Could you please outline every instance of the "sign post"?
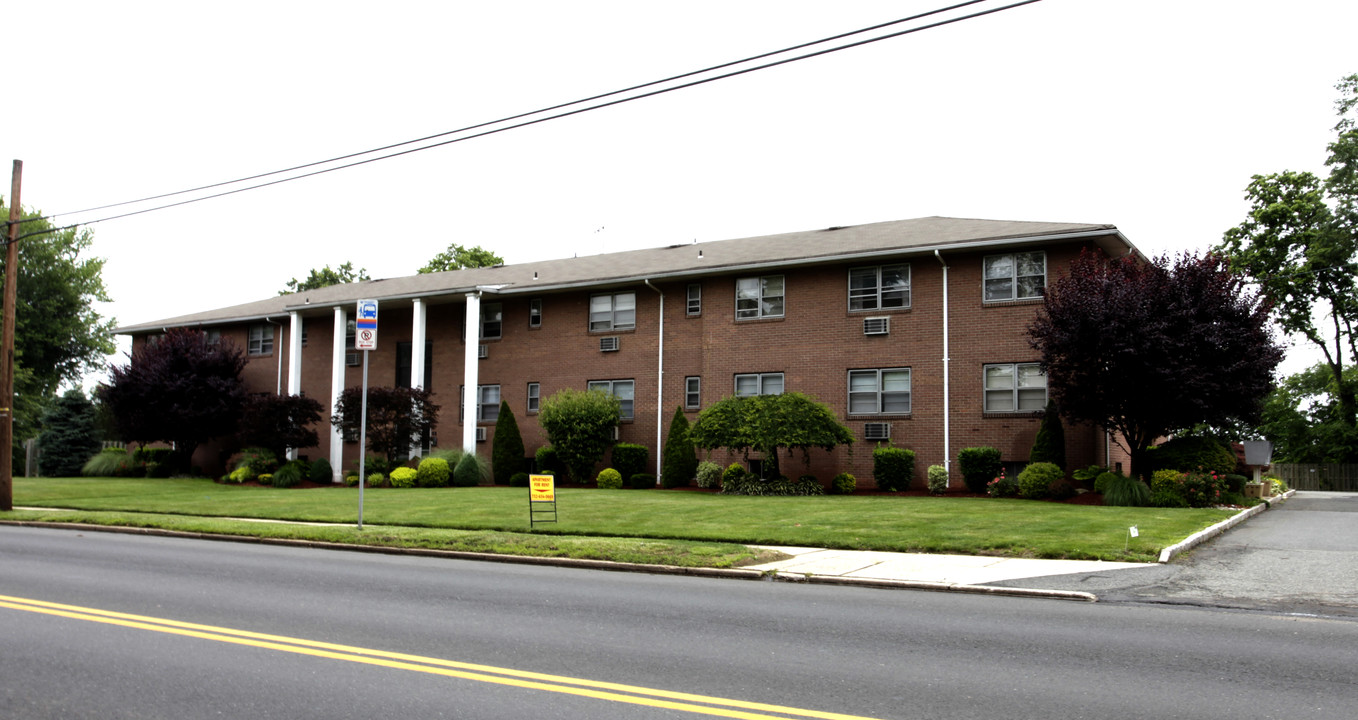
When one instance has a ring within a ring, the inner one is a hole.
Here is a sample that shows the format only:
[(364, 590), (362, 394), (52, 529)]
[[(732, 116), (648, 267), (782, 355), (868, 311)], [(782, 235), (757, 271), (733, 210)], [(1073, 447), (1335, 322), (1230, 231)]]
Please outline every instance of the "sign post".
[(362, 531), (364, 496), (364, 488), (367, 482), (366, 463), (366, 443), (368, 372), (368, 356), (370, 351), (376, 349), (377, 333), (378, 304), (376, 300), (359, 300), (357, 304), (355, 348), (363, 351), (363, 359), (360, 424), (359, 491), (359, 499), (357, 519), (357, 529)]
[(554, 492), (554, 476), (543, 474), (532, 474), (530, 478), (530, 529), (538, 522), (557, 522), (556, 502)]

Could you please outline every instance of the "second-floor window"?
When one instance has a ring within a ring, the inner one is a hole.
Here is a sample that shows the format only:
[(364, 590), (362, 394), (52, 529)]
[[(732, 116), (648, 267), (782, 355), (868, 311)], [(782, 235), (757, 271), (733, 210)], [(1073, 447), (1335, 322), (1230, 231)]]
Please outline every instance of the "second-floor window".
[(1045, 409), (1047, 401), (1047, 381), (1038, 363), (1015, 363), (1011, 364), (992, 364), (984, 366), (984, 412), (1038, 412)]
[(688, 284), (686, 290), (687, 309), (686, 311), (688, 316), (696, 316), (701, 314), (701, 284)]
[(502, 335), (502, 303), (485, 303), (480, 306), (481, 318), (481, 339), (499, 339)]
[(735, 379), (735, 396), (775, 395), (780, 394), (784, 391), (784, 373), (752, 373), (750, 374), (736, 374)]
[(590, 301), (589, 330), (594, 331), (606, 331), (630, 329), (635, 328), (636, 310), (635, 292), (593, 295)]
[(536, 382), (531, 382), (527, 384), (527, 413), (532, 414), (539, 412), (540, 406), (540, 384)]
[(736, 281), (736, 319), (747, 319), (771, 317), (782, 317), (784, 313), (784, 297), (785, 289), (784, 276), (775, 275), (761, 277), (741, 278)]
[(1045, 253), (1040, 251), (988, 256), (983, 259), (984, 274), (984, 301), (988, 302), (1042, 298), (1045, 291), (1046, 270)]
[(855, 268), (849, 270), (849, 310), (854, 311), (905, 308), (910, 307), (911, 300), (910, 293), (911, 277), (909, 264), (898, 264), (873, 267)]
[(267, 324), (258, 324), (249, 326), (248, 345), (248, 356), (263, 356), (272, 354), (274, 341), (274, 326)]
[(529, 326), (534, 328), (542, 326), (542, 299), (538, 298), (530, 299), (529, 318)]
[(701, 404), (701, 378), (698, 376), (690, 376), (685, 378), (685, 409), (698, 409)]

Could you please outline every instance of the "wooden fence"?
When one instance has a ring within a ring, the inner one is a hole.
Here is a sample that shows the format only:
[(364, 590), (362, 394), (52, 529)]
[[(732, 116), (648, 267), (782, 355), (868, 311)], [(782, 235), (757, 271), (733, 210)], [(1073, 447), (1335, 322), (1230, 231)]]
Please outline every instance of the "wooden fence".
[(1358, 464), (1288, 464), (1274, 463), (1269, 471), (1286, 482), (1290, 488), (1301, 490), (1340, 491), (1358, 491)]

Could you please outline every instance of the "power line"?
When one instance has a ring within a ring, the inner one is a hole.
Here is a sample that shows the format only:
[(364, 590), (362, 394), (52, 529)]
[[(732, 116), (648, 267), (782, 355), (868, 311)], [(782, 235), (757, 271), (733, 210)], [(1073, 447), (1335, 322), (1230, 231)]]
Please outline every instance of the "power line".
[[(1041, 0), (1022, 0), (1013, 3), (804, 54), (597, 104), (400, 151), (270, 181), (157, 206), (19, 236), (19, 239), (147, 213), (239, 193), (367, 164), (601, 109), (725, 79), (948, 25), (1035, 3)], [(83, 210), (24, 219), (20, 223), (130, 205), (222, 187), (320, 166), (497, 125), (563, 109), (732, 67), (958, 9), (982, 3), (988, 0), (970, 0), (904, 18), (745, 58), (618, 90), (433, 135), (283, 169), (179, 191), (89, 208)]]

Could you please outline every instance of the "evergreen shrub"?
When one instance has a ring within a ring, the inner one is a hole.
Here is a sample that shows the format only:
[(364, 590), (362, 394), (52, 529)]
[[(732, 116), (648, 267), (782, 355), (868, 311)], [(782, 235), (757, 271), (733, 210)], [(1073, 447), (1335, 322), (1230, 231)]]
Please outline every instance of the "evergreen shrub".
[(833, 494), (851, 494), (856, 490), (857, 484), (855, 476), (847, 472), (843, 472), (835, 476), (831, 481), (830, 492)]
[(1131, 478), (1121, 475), (1115, 475), (1104, 492), (1104, 505), (1109, 506), (1132, 507), (1141, 507), (1148, 506), (1151, 501), (1151, 492), (1149, 487), (1139, 479)]
[(612, 447), (611, 464), (612, 468), (618, 470), (625, 485), (632, 486), (631, 480), (634, 475), (645, 472), (649, 461), (649, 450), (644, 446), (632, 443), (617, 443)]
[(623, 485), (622, 475), (615, 469), (611, 468), (607, 468), (599, 472), (596, 480), (597, 484), (600, 489), (621, 489)]
[(479, 484), (482, 474), (478, 457), (472, 453), (466, 453), (457, 463), (453, 470), (453, 485), (457, 487), (471, 487)]
[(650, 473), (636, 473), (631, 476), (628, 486), (634, 489), (652, 489), (656, 487), (657, 483), (657, 479), (655, 475)]
[(417, 483), (421, 488), (448, 487), (452, 472), (447, 461), (441, 458), (427, 457), (420, 461), (416, 470), (417, 474)]
[(494, 433), (491, 460), (494, 485), (508, 485), (513, 475), (525, 470), (525, 448), (516, 419), (507, 401), (503, 401), (500, 407)]
[(664, 487), (669, 488), (688, 486), (695, 478), (699, 462), (693, 442), (689, 435), (689, 423), (681, 407), (677, 407), (673, 417), (662, 454), (662, 473), (661, 480)]
[(708, 461), (699, 462), (696, 469), (695, 476), (698, 487), (703, 488), (715, 488), (720, 487), (722, 477), (722, 469), (718, 464)]
[(946, 467), (942, 465), (930, 465), (927, 470), (927, 475), (928, 489), (931, 494), (940, 495), (947, 491), (948, 483), (948, 471)]
[(1237, 458), (1234, 452), (1217, 440), (1205, 437), (1179, 437), (1161, 444), (1148, 454), (1153, 469), (1171, 469), (1183, 472), (1191, 472), (1200, 470), (1224, 475), (1235, 471)]
[(1017, 484), (1018, 496), (1028, 499), (1040, 499), (1048, 496), (1054, 483), (1065, 479), (1065, 473), (1058, 465), (1048, 462), (1032, 462), (1019, 473)]
[(314, 482), (325, 484), (329, 484), (333, 483), (333, 467), (327, 458), (320, 458), (311, 463), (309, 474), (309, 478)]
[(297, 486), (304, 478), (302, 465), (306, 464), (299, 461), (292, 461), (282, 465), (272, 474), (271, 485), (277, 488), (287, 488)]
[(721, 478), (723, 493), (728, 483), (738, 483), (744, 479), (748, 474), (744, 467), (737, 463), (731, 463), (722, 473)]
[(1043, 414), (1041, 422), (1032, 447), (1030, 451), (1030, 463), (1044, 462), (1054, 464), (1064, 471), (1066, 464), (1065, 439), (1064, 428), (1054, 401), (1049, 401)]
[(987, 491), (988, 484), (999, 475), (1002, 465), (1001, 453), (998, 449), (986, 446), (962, 449), (958, 455), (958, 465), (965, 484), (969, 491), (976, 493), (983, 493)]
[(888, 446), (879, 446), (873, 450), (873, 471), (874, 479), (879, 490), (891, 492), (908, 490), (912, 481), (915, 458), (914, 452), (907, 449)]
[(510, 487), (530, 487), (530, 474), (523, 472), (519, 472), (510, 477), (509, 484)]
[[(398, 467), (389, 473), (389, 479), (392, 487), (397, 488), (412, 488), (417, 485), (418, 477), (418, 470), (406, 467)], [(372, 481), (373, 476), (369, 476), (369, 486), (375, 485)]]

